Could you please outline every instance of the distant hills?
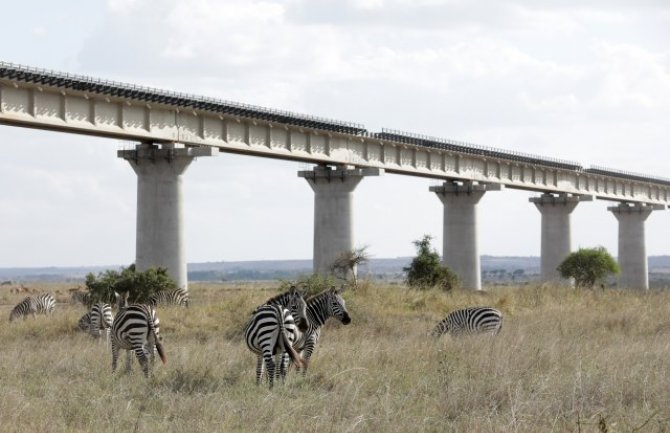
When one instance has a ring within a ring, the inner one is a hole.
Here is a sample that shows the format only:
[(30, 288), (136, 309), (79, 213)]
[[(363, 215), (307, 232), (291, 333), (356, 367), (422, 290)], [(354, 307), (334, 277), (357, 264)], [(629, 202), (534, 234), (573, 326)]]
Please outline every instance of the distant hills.
[[(294, 279), (302, 275), (309, 275), (312, 271), (312, 260), (265, 260), (263, 261), (229, 261), (194, 263), (188, 264), (188, 281), (217, 281)], [(10, 268), (0, 268), (0, 280), (14, 283), (35, 281), (68, 282), (83, 282), (88, 273), (98, 274), (108, 269), (121, 269), (121, 265), (103, 266)], [(540, 266), (540, 258), (532, 256), (525, 257), (513, 256), (495, 256), (483, 255), (481, 259), (482, 277), (484, 282), (527, 281), (537, 278)], [(400, 280), (404, 278), (403, 268), (409, 265), (413, 257), (400, 257), (396, 258), (374, 258), (359, 268), (359, 277), (372, 279)], [(650, 256), (648, 260), (650, 273), (652, 277), (665, 279), (666, 274), (670, 280), (670, 256)]]

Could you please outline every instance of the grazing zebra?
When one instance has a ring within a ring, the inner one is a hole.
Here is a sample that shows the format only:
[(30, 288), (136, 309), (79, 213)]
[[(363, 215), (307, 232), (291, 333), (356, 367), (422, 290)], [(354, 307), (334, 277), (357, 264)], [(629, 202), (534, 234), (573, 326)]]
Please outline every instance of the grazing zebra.
[(109, 342), (110, 332), (114, 319), (111, 307), (109, 304), (100, 302), (93, 305), (90, 311), (90, 322), (88, 331), (93, 338), (100, 338), (102, 332), (104, 329), (106, 336), (106, 341)]
[(79, 320), (77, 325), (79, 329), (85, 332), (89, 332), (91, 323), (91, 313), (90, 311), (86, 313), (79, 319)]
[[(249, 349), (257, 355), (256, 381), (259, 386), (265, 366), (267, 368), (269, 387), (273, 387), (276, 365), (273, 356), (277, 356), (280, 361), (286, 352), (297, 366), (307, 366), (293, 347), (294, 343), (300, 338), (301, 332), (307, 331), (308, 325), (305, 300), (293, 285), (289, 291), (269, 299), (266, 303), (255, 310), (245, 328), (245, 340)], [(280, 362), (280, 370), (279, 375), (283, 379), (286, 373), (283, 362)]]
[(449, 333), (453, 335), (487, 333), (494, 335), (498, 333), (502, 326), (502, 314), (499, 310), (489, 307), (471, 307), (458, 310), (452, 312), (436, 326), (432, 332), (432, 336), (439, 336), (445, 333)]
[(15, 319), (22, 316), (24, 321), (29, 314), (34, 317), (37, 312), (37, 302), (35, 298), (31, 297), (26, 297), (14, 307), (10, 314), (9, 321), (11, 322)]
[(42, 294), (36, 297), (28, 297), (24, 299), (18, 304), (14, 308), (10, 314), (10, 322), (21, 315), (25, 319), (28, 314), (31, 314), (34, 318), (36, 314), (45, 314), (50, 315), (54, 310), (56, 301), (52, 295), (48, 294)]
[(153, 365), (155, 347), (163, 363), (167, 363), (159, 332), (159, 321), (154, 308), (143, 304), (127, 304), (128, 292), (121, 295), (115, 293), (120, 310), (114, 319), (112, 326), (112, 374), (116, 371), (119, 349), (127, 349), (127, 371), (131, 371), (131, 350), (134, 352), (146, 377), (149, 377), (149, 360)]
[(183, 288), (181, 288), (171, 291), (160, 291), (152, 295), (149, 299), (149, 305), (155, 307), (159, 305), (165, 305), (169, 306), (171, 305), (182, 306), (188, 307), (189, 303), (189, 295), (187, 290)]
[[(346, 308), (345, 302), (341, 295), (342, 290), (337, 290), (334, 286), (330, 289), (311, 297), (306, 300), (306, 309), (308, 320), (308, 330), (302, 334), (301, 338), (296, 342), (294, 346), (302, 357), (306, 364), (309, 362), (319, 338), (322, 327), (330, 317), (334, 317), (346, 326), (350, 323), (351, 319)], [(286, 355), (282, 360), (283, 368), (287, 368), (287, 364), (289, 360)], [(303, 370), (303, 375), (306, 375), (307, 365)]]

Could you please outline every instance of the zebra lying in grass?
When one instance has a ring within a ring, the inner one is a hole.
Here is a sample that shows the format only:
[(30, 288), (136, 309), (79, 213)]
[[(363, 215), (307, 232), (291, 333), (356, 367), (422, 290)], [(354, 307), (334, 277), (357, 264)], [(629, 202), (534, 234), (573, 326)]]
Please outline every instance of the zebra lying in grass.
[(495, 336), (500, 330), (502, 326), (502, 313), (498, 310), (491, 307), (470, 307), (451, 312), (446, 318), (439, 322), (432, 332), (432, 335), (438, 337), (446, 333), (453, 335), (472, 334), (488, 333)]
[(135, 304), (127, 305), (128, 291), (121, 295), (115, 292), (119, 308), (119, 312), (114, 319), (111, 332), (112, 350), (112, 373), (116, 372), (119, 349), (127, 350), (127, 363), (126, 368), (129, 373), (131, 369), (131, 350), (135, 353), (145, 376), (149, 377), (150, 364), (154, 363), (154, 346), (157, 351), (161, 360), (165, 365), (167, 361), (159, 331), (159, 320), (153, 307), (143, 304)]
[[(346, 326), (350, 323), (351, 319), (346, 308), (345, 302), (341, 295), (343, 289), (337, 290), (334, 286), (330, 289), (311, 297), (306, 300), (306, 309), (308, 321), (308, 330), (303, 333), (300, 339), (296, 342), (294, 346), (302, 357), (306, 364), (308, 363), (313, 353), (321, 332), (321, 328), (329, 318), (333, 317), (337, 319)], [(282, 359), (283, 367), (286, 370), (289, 359), (287, 355)], [(303, 370), (303, 375), (305, 375), (307, 370), (307, 364)]]
[(187, 290), (183, 288), (181, 288), (171, 291), (161, 291), (157, 292), (150, 296), (148, 304), (156, 308), (158, 305), (173, 306), (182, 306), (189, 307), (189, 294)]
[(48, 294), (42, 294), (35, 297), (29, 297), (25, 298), (15, 306), (10, 314), (9, 320), (10, 322), (19, 317), (23, 317), (25, 319), (29, 314), (35, 317), (35, 314), (44, 314), (51, 315), (54, 310), (56, 301), (52, 295)]
[(305, 300), (293, 285), (289, 291), (276, 296), (270, 299), (264, 304), (255, 310), (245, 327), (245, 340), (249, 349), (257, 355), (256, 382), (259, 386), (266, 366), (270, 390), (273, 386), (276, 366), (274, 358), (276, 356), (280, 366), (279, 377), (285, 379), (286, 371), (282, 358), (286, 352), (297, 366), (306, 367), (306, 363), (302, 359), (293, 346), (300, 336), (300, 332), (305, 332), (308, 328)]

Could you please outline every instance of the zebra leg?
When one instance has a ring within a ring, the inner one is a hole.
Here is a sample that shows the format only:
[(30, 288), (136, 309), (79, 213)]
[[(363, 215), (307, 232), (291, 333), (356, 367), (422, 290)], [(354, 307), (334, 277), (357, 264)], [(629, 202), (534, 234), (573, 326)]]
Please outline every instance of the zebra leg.
[(268, 378), (269, 384), (269, 388), (271, 389), (273, 388), (275, 373), (275, 364), (271, 354), (267, 354), (263, 356), (267, 369)]
[(258, 355), (257, 357), (256, 376), (256, 382), (257, 386), (259, 386), (261, 382), (264, 371), (264, 359), (262, 355)]
[(290, 358), (288, 353), (283, 353), (280, 360), (280, 364), (277, 377), (281, 378), (282, 382), (285, 382), (285, 380), (289, 366)]
[(140, 348), (136, 348), (135, 353), (138, 360), (141, 366), (143, 372), (146, 378), (150, 377), (149, 376), (149, 363), (147, 349), (143, 346), (138, 347)]
[(114, 341), (112, 341), (112, 373), (116, 372), (118, 357), (119, 353), (119, 349), (117, 345), (116, 345)]
[(132, 357), (131, 350), (127, 350), (126, 353), (126, 372), (129, 373), (131, 372), (132, 368), (131, 363), (132, 365)]

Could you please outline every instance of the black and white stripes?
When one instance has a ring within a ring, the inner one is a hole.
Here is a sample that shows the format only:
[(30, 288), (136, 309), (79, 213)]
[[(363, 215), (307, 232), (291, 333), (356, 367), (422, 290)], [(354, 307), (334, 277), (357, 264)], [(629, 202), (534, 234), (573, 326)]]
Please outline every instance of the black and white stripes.
[[(292, 346), (300, 338), (301, 332), (305, 332), (308, 328), (305, 300), (294, 286), (288, 291), (272, 298), (253, 312), (252, 316), (245, 327), (245, 340), (248, 347), (257, 357), (256, 381), (260, 384), (264, 369), (266, 366), (270, 389), (273, 386), (277, 362), (272, 358), (277, 357), (280, 367), (285, 367), (281, 360), (286, 352), (298, 366), (303, 366), (303, 360)], [(281, 378), (285, 377), (286, 372), (285, 368), (281, 368), (279, 374)]]
[(154, 308), (144, 304), (135, 304), (127, 305), (128, 292), (121, 295), (115, 293), (120, 310), (114, 319), (111, 332), (112, 348), (112, 372), (116, 372), (119, 349), (127, 350), (127, 371), (131, 368), (130, 350), (134, 352), (146, 377), (149, 377), (150, 361), (153, 365), (154, 353), (154, 346), (157, 351), (163, 363), (167, 363), (159, 331), (159, 321)]
[(15, 306), (10, 314), (9, 320), (10, 322), (19, 317), (23, 317), (24, 319), (29, 315), (35, 316), (35, 314), (42, 314), (51, 315), (54, 310), (56, 302), (54, 297), (50, 294), (42, 294), (35, 297), (29, 297), (25, 298)]
[(494, 335), (498, 333), (502, 326), (502, 313), (498, 310), (491, 307), (470, 307), (451, 312), (446, 318), (439, 322), (432, 332), (432, 335), (439, 336), (448, 333), (453, 335), (488, 333)]
[(183, 288), (181, 288), (171, 291), (161, 291), (157, 292), (150, 297), (148, 304), (154, 307), (161, 305), (166, 306), (183, 306), (188, 307), (189, 303), (189, 294), (187, 290)]

